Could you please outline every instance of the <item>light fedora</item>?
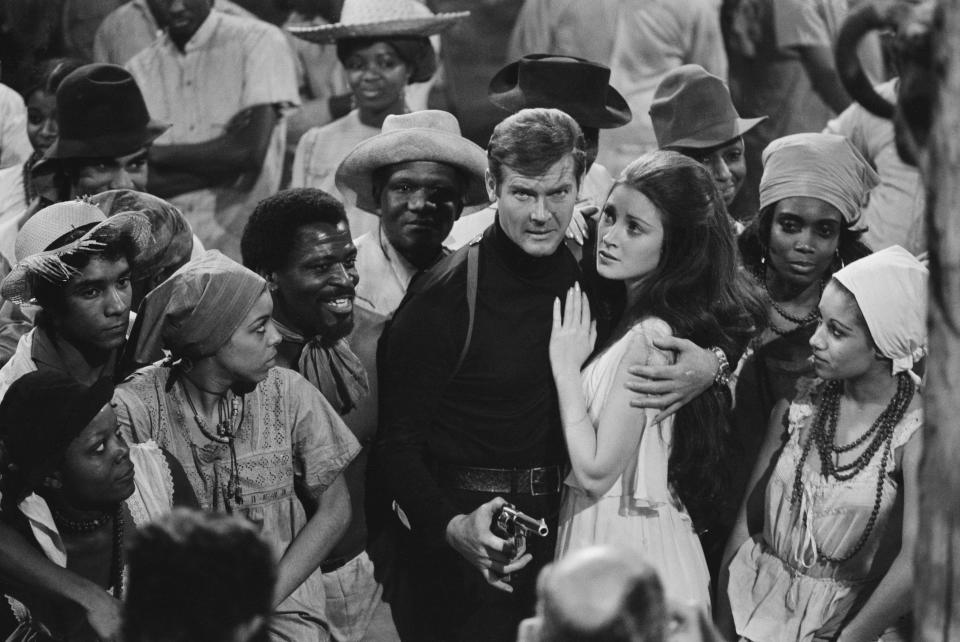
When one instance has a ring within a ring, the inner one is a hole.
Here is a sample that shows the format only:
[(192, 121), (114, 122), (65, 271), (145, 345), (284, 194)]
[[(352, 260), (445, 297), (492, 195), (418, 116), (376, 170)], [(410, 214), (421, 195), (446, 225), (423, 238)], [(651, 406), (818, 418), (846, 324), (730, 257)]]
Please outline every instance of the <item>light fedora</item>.
[(379, 168), (404, 162), (429, 161), (450, 165), (460, 170), (468, 182), (463, 204), (468, 207), (487, 205), (488, 199), (484, 181), (487, 164), (486, 154), (482, 148), (461, 135), (458, 121), (452, 114), (439, 110), (424, 110), (406, 114), (388, 116), (384, 121), (381, 133), (358, 144), (346, 157), (337, 169), (335, 180), (337, 189), (344, 195), (348, 206), (355, 205), (359, 208), (377, 214), (379, 205), (373, 198), (373, 172)]
[(346, 38), (362, 38), (382, 36), (420, 36), (425, 37), (442, 32), (458, 21), (470, 15), (469, 11), (434, 14), (421, 3), (416, 0), (345, 0), (342, 7), (341, 16), (339, 23), (306, 27), (289, 27), (288, 31), (296, 37), (312, 42), (323, 44)]
[[(103, 243), (94, 239), (99, 233), (106, 230), (129, 234), (134, 246), (135, 255), (139, 257), (152, 243), (151, 222), (143, 215), (136, 212), (125, 212), (109, 218), (96, 206), (83, 200), (74, 200), (51, 205), (41, 210), (25, 222), (17, 235), (15, 247), (16, 264), (0, 285), (0, 296), (17, 304), (32, 301), (35, 279), (40, 278), (53, 282), (65, 282), (76, 274), (76, 270), (62, 260), (67, 255), (81, 253), (95, 253), (103, 249)], [(75, 231), (86, 229), (80, 237), (66, 243), (58, 243), (62, 239)]]
[(42, 174), (53, 170), (57, 161), (62, 159), (115, 157), (132, 153), (149, 144), (170, 127), (151, 118), (140, 89), (132, 75), (124, 68), (117, 65), (98, 63), (79, 67), (64, 78), (56, 93), (58, 137), (47, 150), (42, 160), (33, 167), (33, 174)]
[(688, 64), (675, 68), (666, 74), (656, 89), (649, 113), (659, 148), (692, 148), (703, 149), (717, 146), (741, 136), (768, 117), (741, 118), (722, 79), (709, 73), (700, 65)]
[(568, 114), (582, 126), (598, 128), (616, 128), (631, 122), (632, 114), (628, 104), (621, 94), (609, 84), (611, 72), (608, 67), (582, 58), (544, 54), (531, 54), (509, 64), (496, 73), (489, 83), (488, 98), (494, 105), (513, 113), (525, 108), (556, 108)]

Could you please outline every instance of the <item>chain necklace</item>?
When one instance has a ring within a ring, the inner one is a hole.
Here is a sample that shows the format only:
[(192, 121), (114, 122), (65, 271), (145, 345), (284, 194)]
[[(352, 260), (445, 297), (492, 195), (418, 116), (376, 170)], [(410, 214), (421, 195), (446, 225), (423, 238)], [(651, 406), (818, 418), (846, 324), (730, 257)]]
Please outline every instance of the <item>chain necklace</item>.
[[(181, 378), (180, 386), (194, 416), (194, 421), (203, 435), (212, 441), (227, 445), (230, 453), (230, 476), (223, 493), (229, 507), (230, 498), (238, 505), (243, 505), (243, 496), (240, 481), (240, 474), (235, 445), (235, 439), (242, 425), (245, 415), (245, 394), (233, 399), (228, 413), (226, 409), (227, 404), (226, 393), (218, 399), (218, 420), (214, 432), (209, 430), (206, 418), (200, 414), (185, 384)], [(234, 426), (233, 421), (239, 414), (239, 419)]]
[(112, 519), (113, 524), (112, 552), (110, 573), (111, 583), (111, 591), (116, 599), (121, 597), (123, 578), (123, 547), (125, 522), (123, 509), (124, 503), (120, 501), (113, 513), (105, 513), (93, 519), (75, 520), (65, 517), (58, 509), (54, 508), (53, 514), (58, 530), (68, 534), (85, 534), (94, 532), (102, 528)]
[[(831, 477), (839, 481), (848, 481), (865, 471), (877, 452), (883, 449), (877, 480), (874, 505), (864, 531), (852, 549), (843, 555), (833, 556), (819, 552), (820, 559), (832, 563), (839, 564), (850, 560), (860, 552), (868, 541), (879, 515), (887, 466), (892, 454), (892, 441), (896, 425), (901, 421), (915, 393), (915, 384), (907, 373), (898, 373), (897, 378), (897, 391), (887, 406), (867, 431), (851, 443), (837, 447), (835, 442), (842, 392), (842, 382), (837, 380), (825, 383), (815, 418), (797, 466), (791, 496), (791, 506), (800, 506), (803, 493), (803, 468), (813, 446), (816, 445), (820, 457), (821, 475), (827, 479)], [(834, 463), (834, 457), (850, 451), (863, 444), (867, 444), (859, 456), (847, 464)]]

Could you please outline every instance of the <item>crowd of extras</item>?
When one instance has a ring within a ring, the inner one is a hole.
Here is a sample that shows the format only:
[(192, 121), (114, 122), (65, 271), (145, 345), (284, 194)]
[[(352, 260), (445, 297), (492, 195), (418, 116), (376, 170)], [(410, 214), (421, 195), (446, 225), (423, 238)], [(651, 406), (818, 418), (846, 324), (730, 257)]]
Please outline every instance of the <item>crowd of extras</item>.
[[(893, 641), (910, 639), (922, 430), (928, 275), (922, 226), (923, 190), (919, 172), (896, 154), (892, 124), (851, 103), (837, 77), (830, 48), (847, 0), (755, 0), (738, 2), (740, 31), (723, 31), (716, 1), (524, 3), (497, 69), (482, 78), (437, 55), (480, 33), (468, 12), (434, 12), (415, 0), (345, 0), (336, 19), (298, 1), (282, 29), (227, 0), (134, 0), (115, 3), (87, 29), (88, 55), (33, 60), (18, 93), (0, 84), (0, 636), (13, 641), (241, 642), (286, 641)], [(434, 107), (439, 87), (480, 82), (490, 104)], [(872, 77), (882, 96), (896, 91), (888, 57), (878, 50)], [(33, 4), (35, 13), (64, 6), (63, 26), (88, 1)], [(470, 114), (493, 111), (498, 118), (478, 141)]]

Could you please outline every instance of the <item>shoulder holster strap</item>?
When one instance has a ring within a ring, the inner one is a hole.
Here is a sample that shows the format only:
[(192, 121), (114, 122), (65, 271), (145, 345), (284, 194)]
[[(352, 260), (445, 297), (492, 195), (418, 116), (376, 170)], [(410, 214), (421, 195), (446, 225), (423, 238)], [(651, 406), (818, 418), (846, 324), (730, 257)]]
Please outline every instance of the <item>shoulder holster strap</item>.
[(467, 269), (466, 296), (468, 311), (468, 324), (464, 342), (452, 376), (458, 372), (465, 359), (471, 343), (475, 320), (478, 285), (479, 257), (480, 246), (478, 238), (471, 242), (467, 250)]

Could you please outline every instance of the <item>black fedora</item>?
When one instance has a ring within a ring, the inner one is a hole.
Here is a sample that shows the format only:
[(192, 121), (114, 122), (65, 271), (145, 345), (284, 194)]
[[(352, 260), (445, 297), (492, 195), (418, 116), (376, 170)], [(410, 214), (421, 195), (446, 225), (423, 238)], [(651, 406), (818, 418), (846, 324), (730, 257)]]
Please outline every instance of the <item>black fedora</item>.
[(56, 92), (58, 137), (45, 153), (43, 161), (35, 166), (34, 173), (50, 171), (50, 161), (74, 158), (116, 157), (132, 153), (149, 144), (170, 126), (151, 119), (142, 94), (132, 75), (125, 68), (116, 65), (99, 63), (82, 66), (65, 77)]
[(488, 97), (493, 104), (512, 113), (522, 109), (539, 107), (560, 109), (572, 117), (582, 126), (607, 129), (623, 126), (632, 120), (632, 113), (626, 101), (618, 91), (609, 85), (610, 69), (604, 65), (580, 58), (547, 54), (530, 54), (508, 65), (495, 74), (489, 84)]

